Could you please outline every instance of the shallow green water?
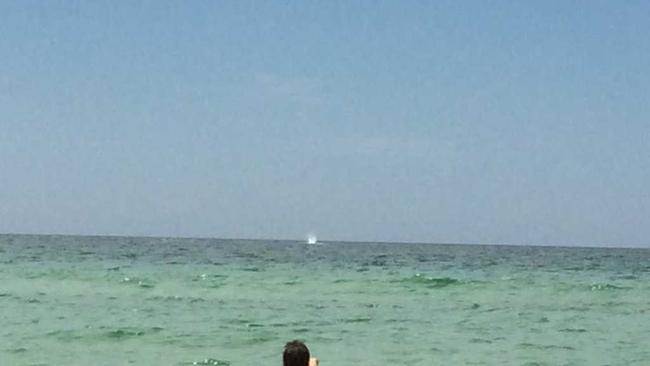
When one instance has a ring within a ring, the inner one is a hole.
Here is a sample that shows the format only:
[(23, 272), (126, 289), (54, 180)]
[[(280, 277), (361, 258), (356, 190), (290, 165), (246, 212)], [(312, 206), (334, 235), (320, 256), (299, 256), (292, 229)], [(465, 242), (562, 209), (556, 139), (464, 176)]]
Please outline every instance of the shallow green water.
[(295, 338), (304, 339), (323, 366), (332, 365), (650, 365), (650, 249), (533, 248), (527, 247), (336, 243), (309, 245), (299, 242), (3, 235), (0, 239), (0, 365), (190, 365), (195, 364), (280, 365), (283, 342)]

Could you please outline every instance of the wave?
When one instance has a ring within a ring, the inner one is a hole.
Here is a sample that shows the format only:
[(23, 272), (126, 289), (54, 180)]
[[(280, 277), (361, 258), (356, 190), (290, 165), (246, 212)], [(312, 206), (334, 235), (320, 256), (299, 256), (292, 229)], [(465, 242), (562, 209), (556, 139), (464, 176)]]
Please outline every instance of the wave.
[(526, 343), (528, 342), (524, 343), (519, 343), (518, 346), (522, 348), (526, 348), (542, 350), (575, 350), (575, 348), (571, 346), (565, 345), (542, 344)]
[(565, 328), (559, 330), (560, 332), (573, 333), (584, 333), (588, 332), (586, 329), (582, 328)]
[(119, 330), (116, 330), (110, 331), (104, 334), (108, 338), (113, 338), (117, 339), (128, 338), (132, 337), (141, 336), (145, 334), (145, 332), (143, 331), (117, 329)]
[(9, 353), (22, 353), (27, 352), (27, 348), (21, 347), (17, 348), (11, 348), (6, 351)]
[(353, 318), (341, 319), (340, 321), (344, 323), (364, 323), (371, 322), (372, 320), (372, 318), (366, 317), (357, 317)]
[(181, 366), (186, 365), (202, 365), (209, 366), (207, 365), (216, 366), (229, 366), (230, 362), (228, 361), (215, 359), (211, 358), (209, 358), (199, 361), (193, 361), (178, 363), (177, 365)]
[(134, 285), (141, 288), (150, 289), (155, 287), (155, 285), (149, 280), (144, 278), (130, 277), (124, 277), (120, 282), (120, 283), (125, 284)]
[(159, 295), (155, 296), (151, 296), (144, 299), (147, 301), (164, 302), (187, 302), (191, 303), (204, 302), (209, 301), (205, 299), (206, 298), (189, 296), (190, 297), (173, 295), (164, 296)]
[(131, 338), (144, 336), (149, 333), (156, 333), (160, 332), (165, 329), (161, 327), (152, 327), (144, 329), (132, 328), (123, 328), (111, 330), (103, 333), (102, 336), (109, 339), (113, 339), (118, 340)]
[(590, 285), (590, 289), (593, 291), (615, 290), (627, 290), (632, 289), (632, 287), (626, 286), (619, 286), (607, 283), (598, 283)]
[(413, 276), (401, 280), (393, 281), (394, 282), (404, 283), (408, 284), (421, 285), (428, 288), (443, 288), (452, 285), (456, 285), (464, 283), (457, 279), (449, 277), (436, 277), (424, 276), (418, 273)]

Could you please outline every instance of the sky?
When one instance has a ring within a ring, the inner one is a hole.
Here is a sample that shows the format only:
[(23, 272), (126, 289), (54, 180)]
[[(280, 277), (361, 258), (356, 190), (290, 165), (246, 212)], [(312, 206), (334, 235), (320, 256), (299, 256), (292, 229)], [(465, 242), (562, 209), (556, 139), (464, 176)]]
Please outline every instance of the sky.
[(326, 240), (612, 246), (650, 246), (650, 3), (642, 1), (169, 1), (0, 1), (0, 233), (25, 233), (303, 239), (309, 231)]

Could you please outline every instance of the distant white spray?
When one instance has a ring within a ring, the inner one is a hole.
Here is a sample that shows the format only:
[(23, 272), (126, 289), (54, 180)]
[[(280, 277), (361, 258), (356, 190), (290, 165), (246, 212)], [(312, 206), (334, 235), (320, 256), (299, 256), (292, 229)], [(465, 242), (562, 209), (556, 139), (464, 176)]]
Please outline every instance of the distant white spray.
[(307, 236), (307, 244), (317, 244), (317, 238), (315, 234), (311, 233), (310, 232)]

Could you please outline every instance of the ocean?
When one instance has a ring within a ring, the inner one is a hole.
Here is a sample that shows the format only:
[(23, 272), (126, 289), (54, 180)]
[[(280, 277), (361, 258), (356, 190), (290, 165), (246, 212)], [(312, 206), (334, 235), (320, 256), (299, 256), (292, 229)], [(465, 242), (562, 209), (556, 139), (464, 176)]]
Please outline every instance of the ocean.
[(327, 242), (312, 245), (295, 241), (150, 238), (81, 236), (0, 235), (0, 365), (281, 365), (281, 351), (286, 340), (303, 339), (323, 366), (382, 365), (650, 365), (650, 250), (549, 247)]

